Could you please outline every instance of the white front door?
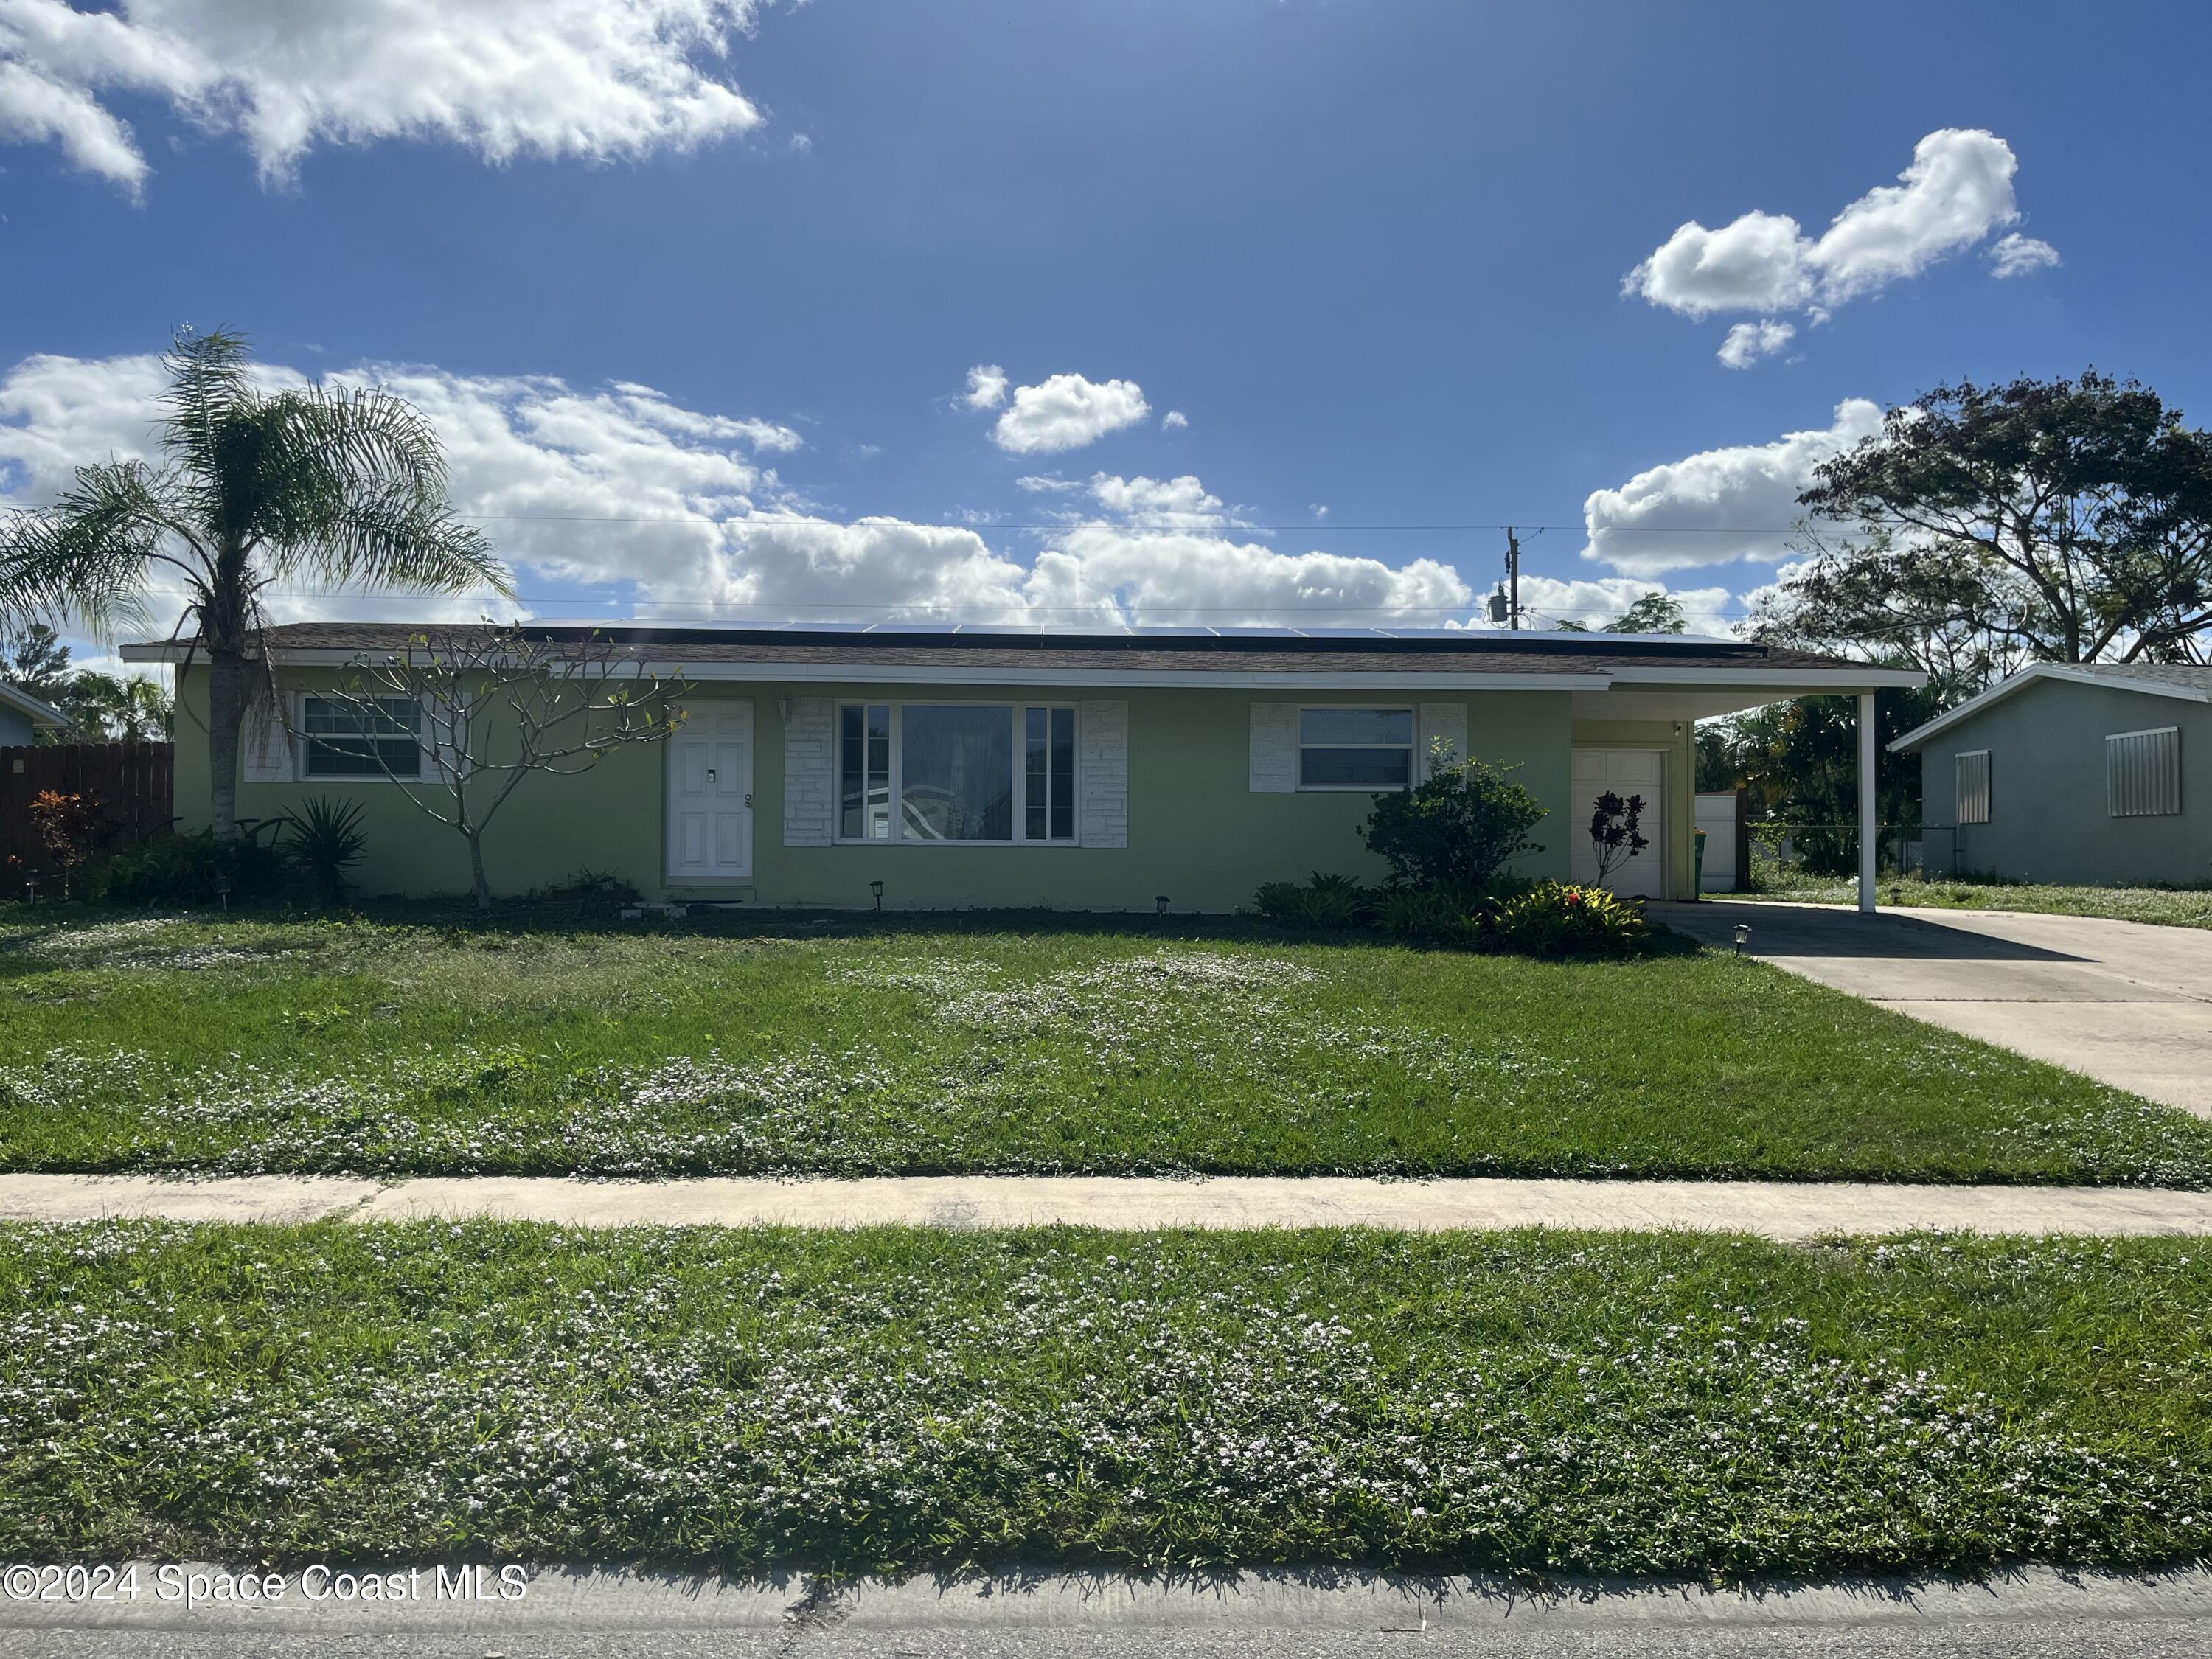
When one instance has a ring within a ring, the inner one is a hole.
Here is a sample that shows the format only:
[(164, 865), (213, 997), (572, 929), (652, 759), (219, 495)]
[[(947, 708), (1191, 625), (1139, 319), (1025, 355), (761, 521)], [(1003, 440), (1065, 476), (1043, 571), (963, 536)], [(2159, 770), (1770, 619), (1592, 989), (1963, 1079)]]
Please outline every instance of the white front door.
[(667, 765), (667, 878), (670, 884), (750, 878), (752, 868), (752, 755), (753, 710), (750, 702), (694, 704), (684, 724), (670, 741)]
[(1665, 750), (1577, 749), (1572, 753), (1573, 813), (1568, 829), (1572, 840), (1571, 872), (1577, 884), (1596, 884), (1601, 854), (1591, 831), (1600, 798), (1609, 793), (1626, 801), (1640, 797), (1638, 831), (1650, 842), (1638, 855), (1630, 857), (1624, 844), (1603, 884), (1621, 896), (1662, 897), (1665, 885)]

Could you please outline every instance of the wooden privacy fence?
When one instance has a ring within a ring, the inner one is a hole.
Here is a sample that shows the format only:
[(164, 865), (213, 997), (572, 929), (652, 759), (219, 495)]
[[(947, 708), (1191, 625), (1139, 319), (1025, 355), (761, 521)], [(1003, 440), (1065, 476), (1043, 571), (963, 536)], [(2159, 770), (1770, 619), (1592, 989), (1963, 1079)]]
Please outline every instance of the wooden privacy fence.
[(24, 875), (52, 876), (54, 862), (33, 825), (30, 811), (34, 798), (46, 790), (82, 797), (88, 806), (89, 851), (94, 855), (127, 847), (167, 830), (173, 821), (173, 745), (164, 743), (0, 747), (0, 897), (17, 898), (16, 884)]

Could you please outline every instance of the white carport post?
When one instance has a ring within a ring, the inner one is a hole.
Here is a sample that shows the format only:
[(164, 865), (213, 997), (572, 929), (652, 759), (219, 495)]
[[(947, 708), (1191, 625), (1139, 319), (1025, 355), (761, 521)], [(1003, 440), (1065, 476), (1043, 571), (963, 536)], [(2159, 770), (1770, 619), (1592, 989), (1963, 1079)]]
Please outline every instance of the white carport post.
[(1857, 765), (1859, 852), (1858, 911), (1870, 915), (1876, 908), (1877, 872), (1876, 773), (1876, 734), (1875, 694), (1864, 690), (1857, 695)]

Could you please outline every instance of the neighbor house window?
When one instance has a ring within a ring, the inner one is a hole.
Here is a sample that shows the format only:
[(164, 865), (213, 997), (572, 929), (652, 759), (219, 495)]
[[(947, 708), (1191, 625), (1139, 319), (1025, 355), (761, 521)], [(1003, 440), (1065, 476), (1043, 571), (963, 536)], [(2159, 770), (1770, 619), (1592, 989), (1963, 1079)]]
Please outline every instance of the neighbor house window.
[(303, 776), (309, 779), (419, 777), (422, 772), (421, 706), (410, 699), (341, 700), (309, 696), (302, 700)]
[(1073, 843), (1077, 839), (1075, 711), (1073, 706), (916, 703), (843, 704), (839, 710), (839, 840), (849, 842)]
[(1309, 708), (1300, 711), (1299, 787), (1305, 789), (1378, 791), (1405, 788), (1412, 782), (1415, 719), (1412, 708)]
[(2180, 729), (2171, 727), (2110, 735), (2105, 740), (2109, 815), (2113, 817), (2175, 815), (2181, 811)]
[(1991, 793), (1991, 775), (1990, 750), (1962, 751), (1954, 756), (1955, 820), (1960, 825), (1988, 823), (1990, 820)]

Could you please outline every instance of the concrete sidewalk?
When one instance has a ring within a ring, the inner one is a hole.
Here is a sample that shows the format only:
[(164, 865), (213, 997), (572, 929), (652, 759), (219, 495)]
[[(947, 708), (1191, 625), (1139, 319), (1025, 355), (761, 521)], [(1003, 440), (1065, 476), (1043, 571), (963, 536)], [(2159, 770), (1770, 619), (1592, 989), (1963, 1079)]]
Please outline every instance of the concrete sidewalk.
[(2069, 915), (1899, 907), (1866, 915), (1838, 907), (1732, 900), (1651, 905), (1653, 919), (1707, 944), (1729, 949), (1736, 924), (1752, 926), (1748, 955), (1916, 1018), (2063, 1067), (2202, 1116), (2212, 1116), (2212, 931)]
[(709, 1178), (650, 1182), (539, 1178), (418, 1179), (386, 1186), (354, 1178), (264, 1176), (186, 1182), (139, 1176), (0, 1175), (0, 1219), (81, 1221), (121, 1215), (205, 1222), (388, 1222), (480, 1216), (599, 1228), (650, 1224), (834, 1228), (887, 1224), (971, 1229), (1063, 1224), (1113, 1230), (1364, 1227), (1413, 1231), (1542, 1228), (1621, 1231), (1680, 1230), (1747, 1233), (1778, 1240), (1930, 1230), (2110, 1236), (2212, 1235), (2212, 1194), (2146, 1188), (1535, 1179), (1372, 1180), (1352, 1178), (898, 1177), (811, 1181)]

